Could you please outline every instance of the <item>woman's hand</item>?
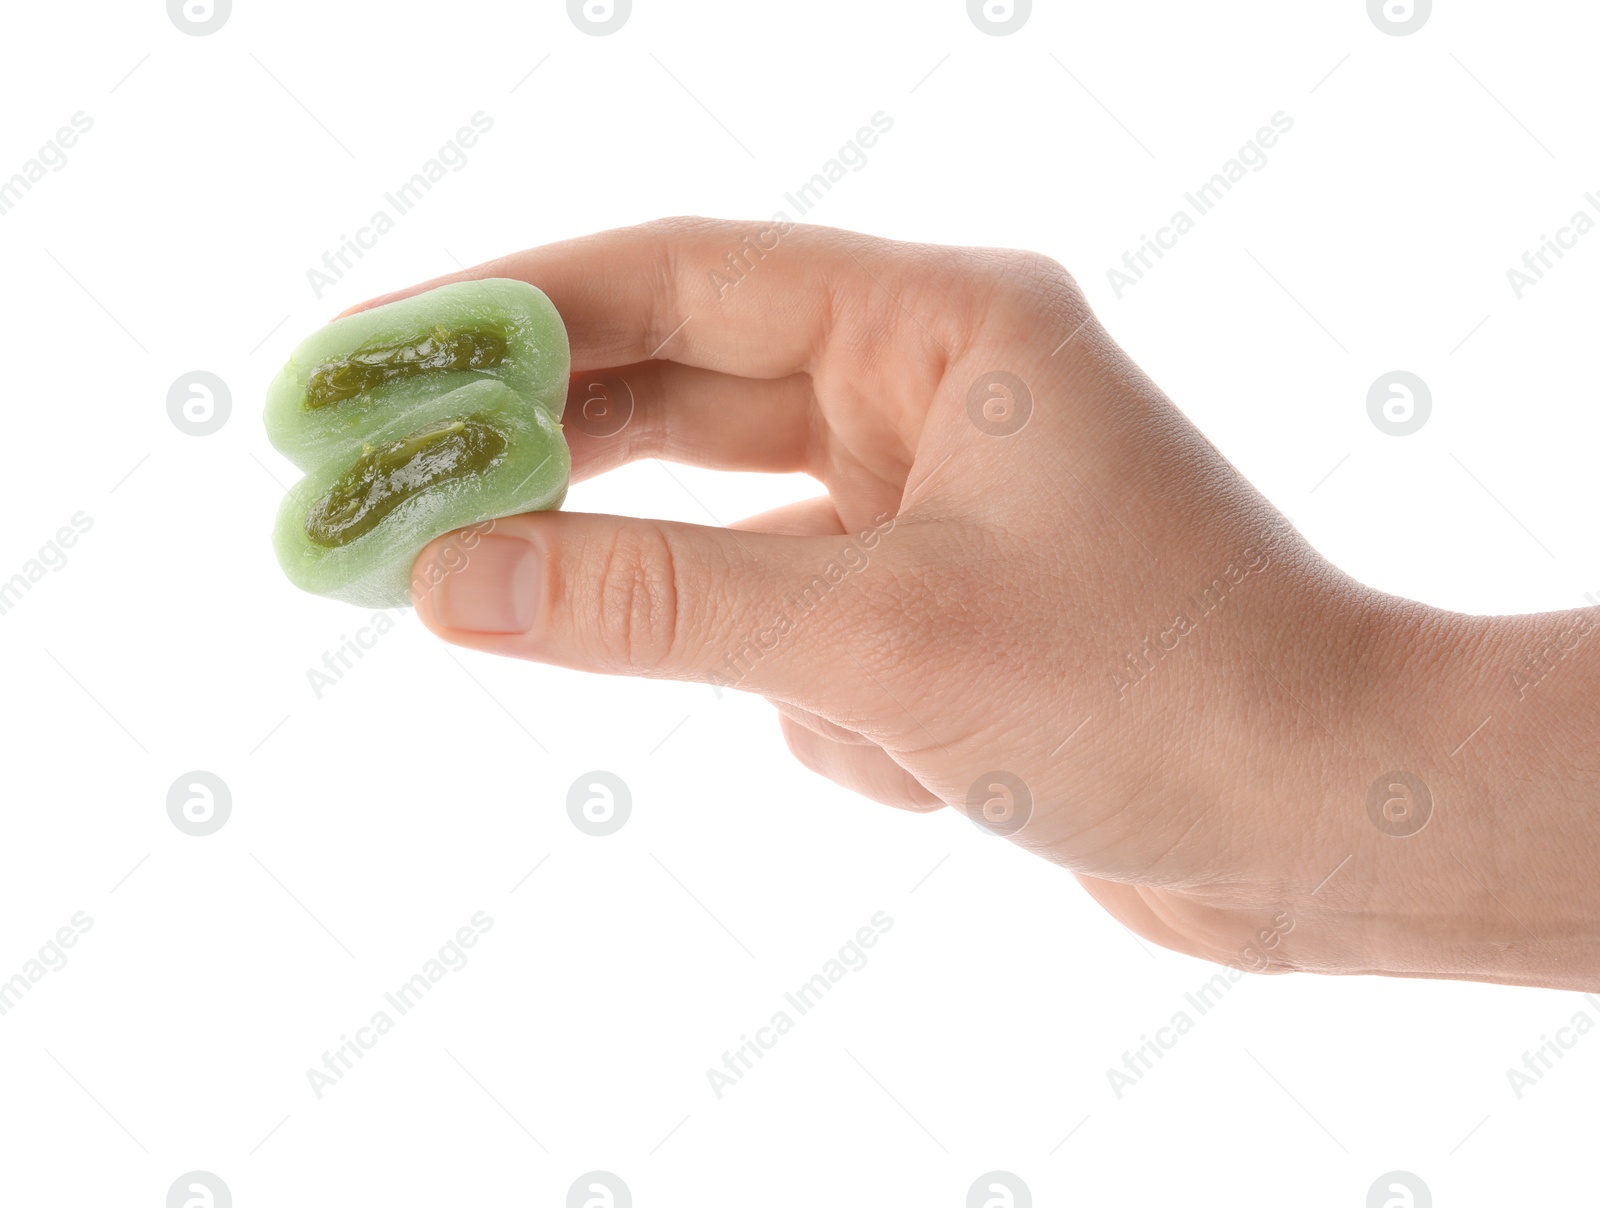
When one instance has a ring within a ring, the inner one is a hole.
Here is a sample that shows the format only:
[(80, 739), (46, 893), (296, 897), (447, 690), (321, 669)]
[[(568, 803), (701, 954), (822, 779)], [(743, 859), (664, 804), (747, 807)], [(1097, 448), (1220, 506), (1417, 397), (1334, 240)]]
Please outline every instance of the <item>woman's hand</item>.
[(1593, 644), (1535, 702), (1518, 701), (1507, 681), (1525, 643), (1573, 617), (1493, 622), (1442, 613), (1365, 589), (1320, 558), (1113, 343), (1063, 268), (1034, 253), (911, 245), (802, 225), (672, 220), (530, 250), (425, 284), (499, 275), (531, 281), (551, 296), (570, 329), (574, 373), (564, 422), (577, 479), (644, 457), (733, 470), (810, 473), (828, 494), (725, 529), (575, 513), (525, 514), (431, 543), (416, 563), (422, 621), (450, 643), (574, 668), (709, 682), (767, 695), (793, 752), (807, 767), (880, 802), (921, 811), (949, 805), (1077, 874), (1106, 909), (1152, 941), (1245, 968), (1399, 973), (1599, 986), (1591, 811), (1598, 803)]

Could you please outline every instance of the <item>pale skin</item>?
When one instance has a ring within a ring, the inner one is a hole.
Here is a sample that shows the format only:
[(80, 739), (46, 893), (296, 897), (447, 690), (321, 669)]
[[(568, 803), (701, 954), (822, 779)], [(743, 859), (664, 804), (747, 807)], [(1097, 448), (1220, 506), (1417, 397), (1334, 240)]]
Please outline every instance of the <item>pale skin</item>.
[[(920, 812), (951, 806), (986, 816), (1015, 843), (1073, 872), (1101, 905), (1139, 935), (1172, 949), (1244, 968), (1454, 978), (1591, 990), (1600, 987), (1600, 608), (1520, 617), (1470, 617), (1391, 596), (1357, 582), (1317, 554), (1112, 341), (1063, 267), (1035, 253), (906, 244), (817, 227), (676, 218), (521, 252), (363, 304), (372, 307), (453, 280), (513, 276), (541, 287), (561, 311), (571, 336), (574, 374), (565, 423), (576, 481), (643, 457), (732, 470), (809, 473), (828, 493), (725, 529), (564, 511), (502, 518), (488, 532), (433, 541), (415, 563), (417, 614), (441, 639), (475, 649), (583, 670), (735, 685), (771, 699), (790, 748), (803, 765), (875, 801)], [(579, 409), (600, 377), (626, 381), (635, 411), (620, 432), (595, 436)], [(1397, 780), (1397, 769), (1425, 783), (1432, 807)], [(805, 609), (788, 601), (822, 575)], [(997, 371), (1023, 390), (990, 387)]]

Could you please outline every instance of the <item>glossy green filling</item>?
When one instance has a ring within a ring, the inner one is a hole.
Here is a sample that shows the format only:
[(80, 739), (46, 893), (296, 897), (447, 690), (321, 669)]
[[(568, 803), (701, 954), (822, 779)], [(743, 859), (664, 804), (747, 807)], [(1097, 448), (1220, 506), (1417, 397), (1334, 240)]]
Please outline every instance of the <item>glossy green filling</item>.
[(307, 384), (305, 407), (312, 409), (347, 400), (372, 389), (427, 372), (490, 369), (501, 365), (509, 354), (505, 335), (493, 330), (453, 330), (437, 327), (421, 338), (395, 344), (366, 347), (340, 359), (320, 364), (311, 373)]
[(375, 446), (365, 445), (359, 458), (309, 510), (304, 529), (311, 542), (330, 549), (346, 545), (372, 530), (401, 503), (443, 483), (481, 473), (497, 462), (508, 448), (508, 436), (482, 415), (434, 423), (403, 438)]

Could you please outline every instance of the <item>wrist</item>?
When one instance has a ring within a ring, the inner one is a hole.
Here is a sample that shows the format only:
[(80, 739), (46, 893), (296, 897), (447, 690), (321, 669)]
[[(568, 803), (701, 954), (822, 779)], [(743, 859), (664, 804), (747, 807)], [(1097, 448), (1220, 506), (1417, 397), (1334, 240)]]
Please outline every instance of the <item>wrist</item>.
[(1347, 751), (1338, 751), (1321, 796), (1319, 850), (1328, 866), (1328, 880), (1308, 896), (1308, 924), (1295, 939), (1310, 961), (1337, 969), (1593, 989), (1600, 984), (1600, 894), (1594, 890), (1600, 844), (1590, 820), (1600, 806), (1600, 749), (1593, 702), (1593, 671), (1600, 648), (1600, 612), (1477, 619), (1363, 592), (1350, 638), (1369, 659), (1346, 660), (1344, 666), (1369, 667), (1373, 691), (1364, 692)]

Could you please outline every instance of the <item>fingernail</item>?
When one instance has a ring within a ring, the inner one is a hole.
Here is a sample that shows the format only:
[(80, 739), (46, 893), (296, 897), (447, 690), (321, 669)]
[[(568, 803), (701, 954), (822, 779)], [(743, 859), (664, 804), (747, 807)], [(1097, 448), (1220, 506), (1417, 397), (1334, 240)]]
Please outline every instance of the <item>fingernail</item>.
[(461, 564), (445, 570), (433, 590), (434, 615), (445, 627), (482, 633), (526, 633), (533, 621), (541, 573), (538, 556), (532, 545), (522, 539), (486, 533), (471, 551), (460, 551)]

